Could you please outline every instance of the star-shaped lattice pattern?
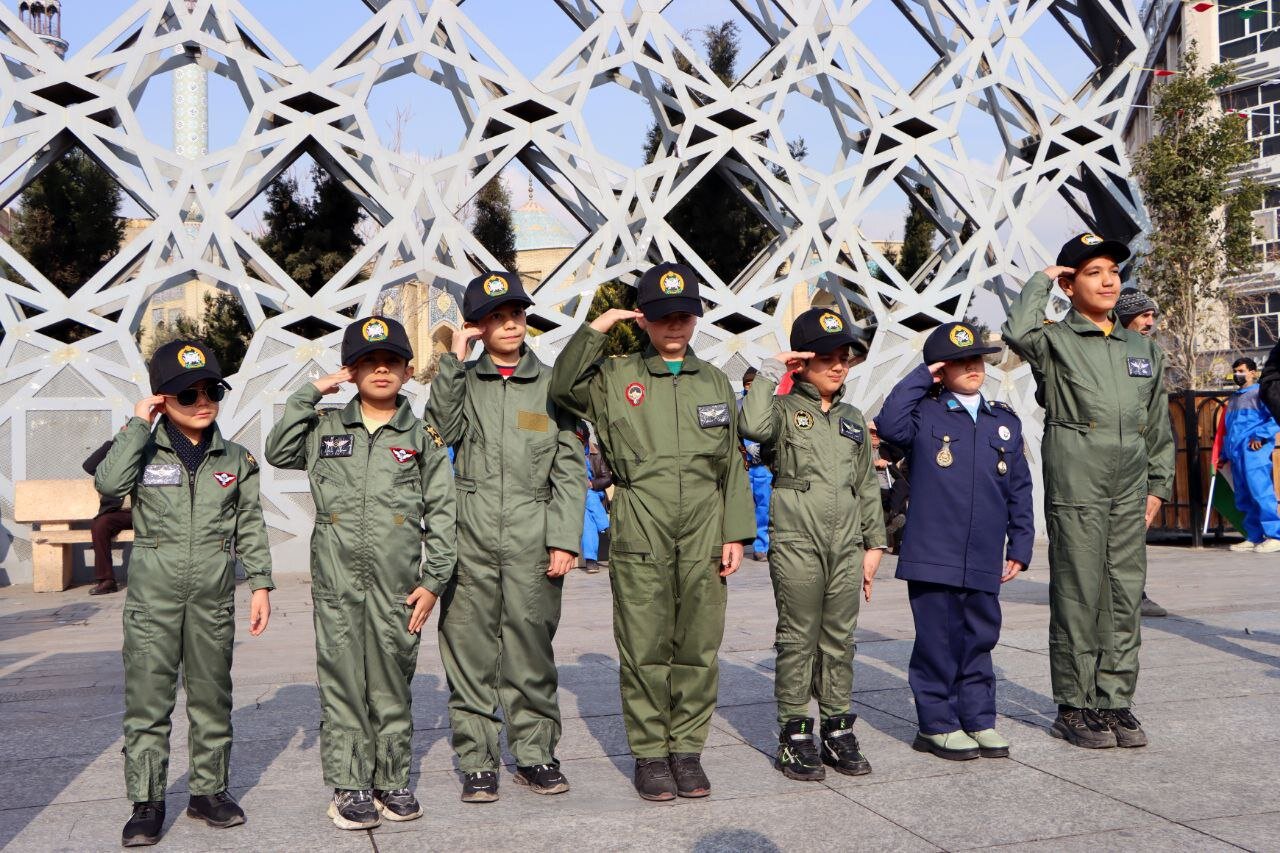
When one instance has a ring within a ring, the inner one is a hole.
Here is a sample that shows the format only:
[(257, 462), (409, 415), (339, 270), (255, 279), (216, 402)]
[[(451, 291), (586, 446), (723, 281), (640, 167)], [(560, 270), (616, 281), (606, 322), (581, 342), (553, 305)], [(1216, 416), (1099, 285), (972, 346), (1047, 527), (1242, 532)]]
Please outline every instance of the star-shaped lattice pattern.
[[(869, 358), (851, 377), (851, 398), (870, 413), (917, 358), (925, 328), (963, 314), (981, 289), (1003, 298), (1053, 254), (1033, 224), (1068, 203), (1089, 226), (1132, 240), (1144, 225), (1119, 134), (1137, 81), (1128, 66), (1145, 48), (1135, 3), (830, 0), (742, 0), (733, 5), (767, 45), (732, 86), (718, 80), (666, 14), (664, 0), (556, 0), (547, 13), (567, 15), (577, 35), (548, 66), (532, 77), (521, 72), (469, 17), (466, 2), (367, 0), (367, 19), (327, 60), (305, 68), (237, 1), (140, 0), (91, 43), (60, 59), (1, 7), (0, 188), (8, 201), (71, 146), (83, 148), (114, 176), (151, 222), (73, 296), (64, 296), (4, 241), (0, 256), (25, 282), (1, 280), (0, 511), (16, 542), (3, 563), (13, 581), (30, 577), (26, 529), (11, 522), (14, 481), (77, 475), (80, 460), (127, 418), (146, 381), (135, 335), (155, 294), (194, 278), (236, 294), (256, 332), (220, 419), (223, 431), (257, 452), (285, 397), (300, 384), (336, 368), (339, 331), (311, 341), (288, 330), (310, 317), (340, 329), (350, 313), (373, 313), (414, 280), (425, 284), (421, 314), (434, 323), (456, 323), (461, 285), (493, 259), (468, 231), (466, 204), (486, 181), (517, 160), (575, 217), (587, 236), (537, 290), (538, 353), (550, 362), (586, 313), (594, 287), (616, 278), (632, 283), (649, 264), (679, 255), (703, 276), (708, 309), (694, 345), (733, 376), (780, 348), (790, 293), (820, 293), (875, 333)], [(345, 267), (314, 295), (303, 291), (234, 220), (275, 178), (305, 154), (342, 179), (372, 220), (369, 238)], [(237, 144), (196, 157), (182, 156), (144, 135), (135, 109), (149, 81), (192, 61), (236, 84), (248, 111)], [(776, 236), (769, 249), (732, 280), (722, 280), (666, 220), (673, 208), (712, 171), (742, 192)], [(400, 77), (447, 94), (466, 128), (454, 147), (428, 163), (395, 148), (368, 110), (371, 91)], [(927, 187), (942, 246), (919, 273), (905, 279), (864, 233), (877, 196), (895, 185), (904, 193)], [(641, 169), (618, 162), (597, 149), (583, 108), (593, 92), (612, 86), (629, 90), (663, 127), (659, 154)], [(262, 495), (279, 566), (304, 567), (311, 503), (300, 473), (266, 470)], [(804, 98), (827, 114), (839, 154), (829, 168), (794, 159), (784, 142), (787, 107)], [(1081, 80), (1057, 80), (1027, 35), (1048, 27), (1089, 58), (1094, 71)], [(874, 3), (908, 19), (919, 39), (909, 45), (868, 44), (860, 19)], [(990, 391), (1037, 421), (1027, 369), (993, 370)], [(891, 50), (922, 51), (928, 62), (919, 79), (897, 79), (877, 57)], [(1002, 149), (994, 164), (973, 158), (968, 134), (980, 126)], [(88, 328), (90, 335), (69, 345), (46, 333), (68, 319)]]

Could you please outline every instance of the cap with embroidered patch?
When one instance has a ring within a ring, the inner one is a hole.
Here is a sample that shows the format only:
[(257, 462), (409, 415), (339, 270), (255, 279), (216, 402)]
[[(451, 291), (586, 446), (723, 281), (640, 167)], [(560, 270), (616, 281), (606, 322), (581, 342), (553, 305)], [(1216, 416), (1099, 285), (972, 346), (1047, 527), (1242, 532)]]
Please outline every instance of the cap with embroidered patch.
[(413, 351), (407, 334), (403, 326), (392, 318), (373, 316), (356, 320), (347, 327), (344, 333), (341, 352), (342, 365), (349, 366), (353, 365), (363, 356), (374, 351), (385, 350), (412, 362)]
[(1091, 259), (1105, 256), (1119, 264), (1127, 260), (1132, 255), (1127, 245), (1121, 241), (1105, 239), (1095, 234), (1087, 232), (1073, 237), (1063, 245), (1056, 259), (1056, 264), (1074, 269)]
[(174, 394), (187, 389), (203, 379), (230, 388), (224, 379), (217, 357), (203, 340), (179, 339), (167, 343), (156, 349), (149, 362), (148, 369), (152, 394)]
[(487, 271), (472, 279), (465, 289), (462, 307), (463, 320), (474, 324), (502, 305), (510, 303), (518, 303), (524, 306), (534, 305), (533, 301), (527, 294), (518, 275), (504, 271)]
[(960, 322), (950, 322), (935, 328), (926, 339), (923, 348), (923, 359), (926, 364), (967, 358), (1001, 352), (1001, 346), (984, 345), (973, 326)]
[(674, 313), (686, 313), (699, 317), (703, 316), (703, 306), (699, 294), (699, 282), (693, 270), (685, 264), (665, 262), (652, 267), (643, 274), (637, 286), (637, 305), (647, 320), (653, 321)]
[(855, 352), (865, 353), (867, 348), (861, 336), (855, 332), (855, 328), (844, 319), (836, 309), (819, 307), (807, 310), (796, 317), (791, 328), (789, 341), (791, 349), (798, 352), (812, 352), (816, 354), (826, 354), (842, 346), (850, 346)]

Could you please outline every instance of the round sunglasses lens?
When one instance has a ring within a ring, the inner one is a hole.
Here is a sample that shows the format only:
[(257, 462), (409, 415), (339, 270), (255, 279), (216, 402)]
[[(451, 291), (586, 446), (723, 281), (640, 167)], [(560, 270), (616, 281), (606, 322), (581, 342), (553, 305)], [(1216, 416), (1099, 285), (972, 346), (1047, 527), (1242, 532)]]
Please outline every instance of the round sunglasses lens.
[(180, 405), (185, 406), (191, 406), (195, 404), (198, 398), (198, 391), (194, 389), (186, 389), (175, 395), (175, 398)]
[(211, 402), (219, 402), (224, 399), (226, 390), (224, 386), (220, 385), (214, 385), (206, 388), (205, 390), (208, 397)]

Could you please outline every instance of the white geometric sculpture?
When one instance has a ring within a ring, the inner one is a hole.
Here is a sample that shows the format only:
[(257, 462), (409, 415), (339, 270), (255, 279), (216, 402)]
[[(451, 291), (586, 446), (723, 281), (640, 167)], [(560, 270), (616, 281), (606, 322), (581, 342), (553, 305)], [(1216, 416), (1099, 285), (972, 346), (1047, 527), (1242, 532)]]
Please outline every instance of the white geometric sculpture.
[[(1064, 200), (1097, 229), (1131, 239), (1143, 225), (1119, 136), (1145, 47), (1134, 2), (978, 2), (974, 0), (743, 0), (734, 4), (769, 46), (735, 85), (725, 86), (706, 68), (697, 45), (664, 18), (664, 0), (559, 0), (545, 14), (563, 14), (581, 31), (536, 78), (523, 75), (467, 16), (467, 3), (369, 0), (368, 20), (322, 63), (304, 68), (236, 0), (140, 0), (98, 37), (61, 60), (7, 9), (0, 9), (0, 116), (0, 193), (6, 203), (72, 144), (82, 146), (155, 221), (68, 299), (2, 241), (0, 257), (31, 285), (0, 280), (0, 516), (13, 539), (0, 564), (11, 583), (30, 580), (28, 530), (11, 522), (14, 481), (79, 475), (80, 460), (124, 422), (147, 383), (134, 334), (151, 297), (194, 276), (237, 294), (256, 333), (219, 418), (224, 433), (257, 452), (284, 398), (298, 385), (337, 367), (338, 331), (312, 342), (286, 330), (307, 317), (338, 327), (383, 305), (382, 293), (415, 279), (453, 295), (491, 257), (467, 230), (466, 203), (484, 183), (516, 159), (579, 221), (588, 236), (537, 291), (535, 348), (549, 362), (585, 314), (593, 288), (613, 278), (631, 282), (652, 262), (680, 254), (704, 277), (708, 309), (694, 346), (735, 376), (782, 345), (787, 332), (764, 305), (802, 285), (824, 289), (877, 327), (869, 358), (850, 379), (851, 399), (873, 414), (888, 389), (918, 358), (922, 327), (963, 315), (978, 289), (1004, 295), (1047, 261), (1065, 234), (1038, 235), (1029, 223)], [(342, 179), (377, 225), (350, 263), (314, 296), (299, 288), (232, 219), (304, 152)], [(235, 147), (197, 153), (145, 138), (135, 111), (147, 82), (192, 62), (235, 83), (249, 114)], [(778, 238), (734, 281), (721, 281), (663, 218), (712, 169), (743, 188)], [(394, 150), (366, 105), (373, 88), (405, 74), (449, 94), (467, 130), (457, 147), (426, 163)], [(942, 246), (914, 281), (902, 280), (863, 234), (870, 205), (890, 185), (929, 187)], [(639, 95), (663, 126), (663, 144), (654, 162), (635, 170), (597, 151), (582, 108), (591, 90), (616, 85)], [(305, 570), (312, 509), (304, 474), (263, 469), (263, 500), (279, 570)], [(830, 172), (791, 158), (780, 122), (798, 97), (828, 112), (843, 154)], [(1055, 27), (1098, 63), (1085, 81), (1057, 81), (1024, 35)], [(907, 18), (923, 39), (909, 47), (861, 42), (856, 19), (874, 3)], [(885, 51), (917, 49), (928, 43), (938, 58), (921, 80), (895, 80), (876, 58)], [(994, 370), (991, 391), (1036, 422), (1026, 368), (1006, 376)], [(980, 163), (966, 154), (965, 129), (976, 121), (1002, 139), (997, 163)], [(96, 332), (69, 345), (42, 332), (68, 318)], [(448, 300), (431, 299), (431, 310), (449, 314)]]

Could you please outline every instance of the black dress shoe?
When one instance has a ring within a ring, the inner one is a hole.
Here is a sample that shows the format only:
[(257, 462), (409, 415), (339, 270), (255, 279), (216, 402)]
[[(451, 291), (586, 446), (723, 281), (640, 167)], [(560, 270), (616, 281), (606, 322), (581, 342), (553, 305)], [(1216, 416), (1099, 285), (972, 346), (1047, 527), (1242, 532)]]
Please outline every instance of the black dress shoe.
[(212, 795), (191, 795), (186, 813), (190, 817), (201, 820), (212, 827), (225, 828), (245, 824), (245, 814), (228, 792), (225, 790)]
[(90, 588), (89, 595), (99, 595), (115, 593), (120, 590), (115, 580), (104, 580), (98, 582)]
[(161, 838), (165, 816), (165, 804), (163, 800), (134, 803), (132, 815), (124, 827), (122, 834), (122, 846), (127, 847), (150, 846), (156, 844)]

